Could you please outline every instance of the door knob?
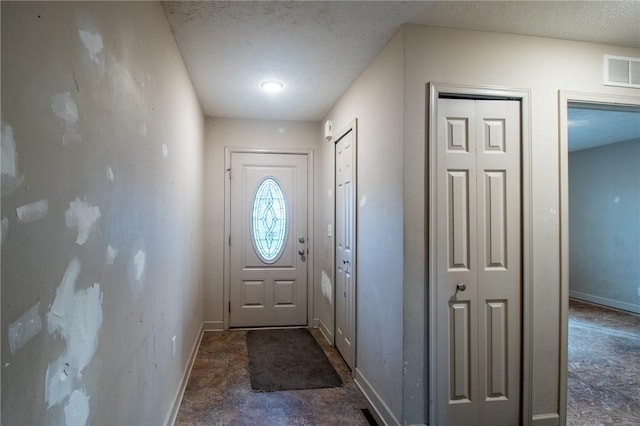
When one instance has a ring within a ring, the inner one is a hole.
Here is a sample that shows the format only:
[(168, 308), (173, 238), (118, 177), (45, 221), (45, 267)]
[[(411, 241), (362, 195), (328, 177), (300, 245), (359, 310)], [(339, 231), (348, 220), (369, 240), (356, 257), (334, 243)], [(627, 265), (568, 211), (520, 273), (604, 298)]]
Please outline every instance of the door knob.
[(301, 243), (305, 243), (305, 239), (304, 236), (300, 236), (298, 240), (300, 244)]
[(456, 286), (457, 291), (459, 291), (464, 292), (466, 289), (466, 284), (464, 283), (457, 283)]
[(305, 252), (305, 250), (304, 249), (300, 249), (299, 248), (298, 253), (300, 256), (304, 256)]

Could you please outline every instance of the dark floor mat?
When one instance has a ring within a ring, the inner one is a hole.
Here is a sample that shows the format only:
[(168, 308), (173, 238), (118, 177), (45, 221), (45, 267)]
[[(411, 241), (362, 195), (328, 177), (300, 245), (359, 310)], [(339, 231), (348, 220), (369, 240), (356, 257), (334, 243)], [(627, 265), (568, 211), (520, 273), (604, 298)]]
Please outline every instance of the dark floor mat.
[(249, 357), (249, 370), (252, 390), (267, 392), (272, 391), (324, 388), (342, 386), (342, 381), (339, 376), (314, 338), (307, 329), (286, 329), (282, 330), (252, 330), (247, 333), (247, 345)]

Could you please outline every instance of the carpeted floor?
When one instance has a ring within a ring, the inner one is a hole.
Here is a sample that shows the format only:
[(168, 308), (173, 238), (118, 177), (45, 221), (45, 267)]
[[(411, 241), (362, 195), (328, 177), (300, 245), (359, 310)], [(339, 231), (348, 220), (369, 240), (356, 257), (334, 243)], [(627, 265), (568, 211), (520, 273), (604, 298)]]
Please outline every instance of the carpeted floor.
[(327, 343), (318, 330), (310, 330), (313, 335), (344, 383), (341, 387), (273, 392), (254, 392), (251, 388), (248, 367), (249, 360), (246, 341), (247, 331), (205, 332), (193, 367), (176, 421), (176, 425), (343, 425), (368, 426), (368, 422), (360, 409), (369, 407), (366, 400), (353, 381), (351, 373), (338, 352)]
[(634, 315), (571, 300), (569, 307), (569, 353), (567, 425), (583, 426), (592, 425), (640, 425), (640, 316)]
[(297, 329), (282, 329), (252, 330), (247, 332), (247, 344), (249, 359), (249, 370), (252, 389), (258, 391), (268, 391), (295, 390), (336, 387), (342, 385), (342, 381), (324, 353), (306, 327)]

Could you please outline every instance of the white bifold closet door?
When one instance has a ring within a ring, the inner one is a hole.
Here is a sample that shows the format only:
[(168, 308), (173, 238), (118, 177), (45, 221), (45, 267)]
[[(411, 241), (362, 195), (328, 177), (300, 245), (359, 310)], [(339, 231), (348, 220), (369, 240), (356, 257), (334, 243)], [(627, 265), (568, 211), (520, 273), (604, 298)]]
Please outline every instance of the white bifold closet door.
[(516, 425), (520, 423), (521, 389), (521, 157), (520, 103), (516, 101), (453, 99), (438, 99), (436, 163), (437, 196), (436, 217), (436, 294), (437, 340), (436, 357), (438, 390), (437, 415), (439, 425)]

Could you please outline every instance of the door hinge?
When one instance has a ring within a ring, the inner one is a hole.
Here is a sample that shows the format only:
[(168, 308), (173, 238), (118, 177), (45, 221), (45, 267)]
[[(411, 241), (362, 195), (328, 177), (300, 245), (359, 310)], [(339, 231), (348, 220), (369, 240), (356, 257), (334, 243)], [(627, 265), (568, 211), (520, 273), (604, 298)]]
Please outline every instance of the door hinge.
[(228, 241), (228, 245), (231, 246), (231, 236), (229, 233)]
[(228, 311), (230, 314), (231, 310), (231, 303), (229, 300), (228, 305)]
[(231, 168), (228, 168), (227, 171), (229, 175), (229, 179), (231, 180), (231, 176), (232, 176), (231, 172)]

